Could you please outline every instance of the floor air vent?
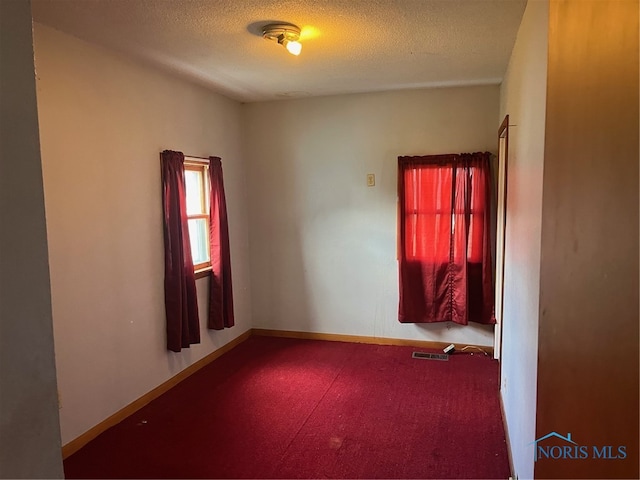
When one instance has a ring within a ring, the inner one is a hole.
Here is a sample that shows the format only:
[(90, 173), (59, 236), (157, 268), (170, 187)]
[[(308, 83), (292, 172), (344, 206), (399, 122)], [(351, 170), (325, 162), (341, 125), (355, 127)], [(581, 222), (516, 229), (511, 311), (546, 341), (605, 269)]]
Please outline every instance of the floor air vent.
[(426, 359), (436, 360), (443, 361), (448, 361), (449, 357), (447, 354), (437, 354), (433, 353), (417, 352), (413, 352), (412, 356), (413, 358)]

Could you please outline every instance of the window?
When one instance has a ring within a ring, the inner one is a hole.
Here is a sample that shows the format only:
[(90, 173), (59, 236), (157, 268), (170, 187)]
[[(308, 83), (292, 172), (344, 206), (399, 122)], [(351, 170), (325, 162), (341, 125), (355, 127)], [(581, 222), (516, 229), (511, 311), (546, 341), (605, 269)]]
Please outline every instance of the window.
[(212, 156), (205, 160), (186, 156), (180, 151), (164, 150), (160, 155), (162, 186), (163, 220), (163, 232), (165, 249), (164, 262), (165, 307), (168, 349), (175, 352), (200, 342), (200, 329), (196, 283), (196, 278), (209, 277), (209, 307), (207, 328), (220, 330), (234, 326), (234, 317), (229, 234), (221, 158)]
[(493, 303), (493, 290), (490, 251), (489, 219), (490, 207), (489, 185), (490, 171), (490, 153), (440, 155), (416, 157), (399, 157), (398, 197), (399, 201), (399, 268), (400, 290), (399, 321), (405, 323), (424, 323), (450, 321), (464, 325), (471, 321), (488, 324), (496, 323), (492, 315)]
[(186, 203), (191, 251), (195, 270), (202, 270), (211, 266), (209, 242), (209, 194), (210, 190), (208, 162), (199, 161), (195, 159), (185, 158), (184, 169), (186, 196)]
[[(482, 262), (483, 234), (486, 195), (485, 184), (481, 181), (476, 181), (478, 177), (482, 178), (476, 166), (457, 167), (455, 178), (453, 165), (427, 164), (417, 164), (409, 167), (404, 172), (404, 187), (403, 204), (405, 232), (405, 251), (408, 258), (421, 259), (436, 262), (449, 262), (451, 252), (456, 262), (467, 261), (477, 263)], [(461, 221), (467, 224), (466, 256), (458, 249), (450, 250), (451, 236), (456, 234), (456, 221)], [(466, 190), (459, 185), (461, 179), (471, 187), (465, 194), (460, 192)]]
[(404, 251), (408, 259), (445, 263), (449, 261), (450, 234), (453, 227), (453, 217), (451, 208), (452, 196), (452, 169), (443, 167), (437, 164), (421, 164), (417, 163), (409, 166), (403, 171), (405, 192), (400, 201), (403, 202), (404, 222)]

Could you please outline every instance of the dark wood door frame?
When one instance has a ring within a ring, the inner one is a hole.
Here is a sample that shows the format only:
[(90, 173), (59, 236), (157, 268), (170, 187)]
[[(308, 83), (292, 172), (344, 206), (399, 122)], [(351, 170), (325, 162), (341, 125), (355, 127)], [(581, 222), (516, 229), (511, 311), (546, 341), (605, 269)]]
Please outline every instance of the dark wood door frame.
[(496, 289), (495, 302), (497, 338), (497, 345), (494, 345), (501, 372), (502, 358), (502, 350), (504, 330), (504, 287), (506, 223), (507, 199), (508, 148), (509, 120), (509, 115), (506, 115), (498, 130), (499, 144), (497, 195), (496, 234)]

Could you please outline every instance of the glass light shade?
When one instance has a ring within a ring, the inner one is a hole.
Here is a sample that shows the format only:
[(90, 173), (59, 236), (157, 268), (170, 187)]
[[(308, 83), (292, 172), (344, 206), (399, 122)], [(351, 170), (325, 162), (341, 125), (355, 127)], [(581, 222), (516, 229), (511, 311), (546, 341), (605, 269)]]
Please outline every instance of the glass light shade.
[(292, 54), (297, 56), (301, 53), (302, 45), (300, 42), (296, 41), (286, 41), (285, 46), (288, 51)]

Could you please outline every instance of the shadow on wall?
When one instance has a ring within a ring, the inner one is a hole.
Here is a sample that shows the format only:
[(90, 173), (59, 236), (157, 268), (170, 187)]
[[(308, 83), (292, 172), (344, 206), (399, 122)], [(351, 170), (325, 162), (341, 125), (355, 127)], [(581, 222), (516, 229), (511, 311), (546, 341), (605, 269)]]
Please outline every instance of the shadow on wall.
[(253, 325), (258, 328), (311, 331), (313, 327), (308, 302), (309, 294), (307, 288), (307, 268), (304, 263), (302, 229), (305, 215), (301, 205), (305, 195), (305, 185), (301, 180), (302, 175), (297, 172), (299, 159), (292, 145), (282, 142), (268, 156), (277, 159), (277, 164), (262, 156), (256, 157), (249, 174), (253, 176), (254, 191), (259, 198), (251, 212), (251, 225), (250, 246), (252, 258), (252, 293)]

